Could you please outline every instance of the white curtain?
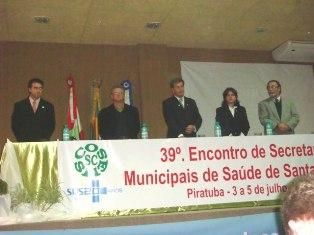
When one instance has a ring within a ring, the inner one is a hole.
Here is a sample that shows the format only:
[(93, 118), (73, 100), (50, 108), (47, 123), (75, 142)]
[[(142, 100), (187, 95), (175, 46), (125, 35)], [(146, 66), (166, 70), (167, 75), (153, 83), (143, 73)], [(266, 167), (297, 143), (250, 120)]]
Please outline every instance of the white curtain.
[(182, 77), (185, 81), (185, 95), (196, 100), (198, 106), (204, 123), (197, 134), (201, 136), (213, 136), (213, 130), (216, 108), (220, 106), (222, 101), (222, 94), (225, 88), (232, 87), (238, 91), (238, 97), (240, 104), (246, 108), (251, 128), (248, 135), (258, 135), (262, 133), (263, 129), (258, 119), (258, 111), (257, 106), (260, 101), (268, 97), (266, 87), (266, 83), (270, 80), (274, 79), (279, 81), (282, 86), (282, 97), (287, 97), (294, 101), (300, 116), (300, 122), (295, 131), (297, 133), (314, 133), (314, 84), (313, 67), (309, 65), (281, 64), (263, 64), (241, 63), (224, 63), (202, 62), (191, 62), (181, 61), (181, 71)]

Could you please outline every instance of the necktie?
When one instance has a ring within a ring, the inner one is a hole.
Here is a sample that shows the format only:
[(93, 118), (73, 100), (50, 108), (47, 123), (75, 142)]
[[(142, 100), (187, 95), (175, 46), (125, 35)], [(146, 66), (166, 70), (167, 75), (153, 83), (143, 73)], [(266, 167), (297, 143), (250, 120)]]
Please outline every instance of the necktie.
[(280, 100), (277, 99), (277, 97), (275, 100), (275, 104), (278, 115), (281, 120), (282, 108)]
[(184, 108), (183, 97), (180, 97), (179, 100), (180, 103), (183, 108)]
[(34, 113), (36, 113), (37, 108), (36, 103), (36, 101), (33, 101), (32, 104), (32, 108)]

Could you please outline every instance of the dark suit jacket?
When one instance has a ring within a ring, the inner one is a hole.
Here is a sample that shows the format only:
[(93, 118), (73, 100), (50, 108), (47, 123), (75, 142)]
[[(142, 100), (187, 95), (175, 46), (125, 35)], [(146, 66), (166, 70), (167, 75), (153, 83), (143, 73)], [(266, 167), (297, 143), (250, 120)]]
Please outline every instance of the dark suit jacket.
[[(98, 116), (99, 128), (99, 133), (102, 139), (118, 139), (121, 137), (115, 136), (115, 134), (117, 129), (117, 125), (118, 125), (116, 116), (118, 111), (115, 109), (113, 104), (103, 109), (99, 112)], [(128, 134), (124, 138), (136, 139), (140, 128), (139, 113), (137, 108), (136, 107), (125, 104), (124, 109), (122, 112), (125, 112), (127, 123), (127, 130)]]
[(163, 101), (163, 115), (168, 128), (167, 135), (168, 138), (175, 138), (182, 134), (186, 137), (195, 137), (196, 133), (189, 134), (185, 133), (185, 127), (189, 125), (195, 125), (197, 130), (199, 129), (202, 123), (202, 119), (195, 101), (193, 99), (185, 97), (184, 98), (185, 107), (183, 108), (179, 102), (176, 97), (173, 96)]
[(42, 141), (48, 141), (50, 138), (55, 128), (55, 119), (54, 106), (50, 103), (41, 98), (37, 109), (36, 113), (34, 113), (30, 102), (29, 97), (14, 104), (14, 108), (13, 113), (11, 117), (11, 125), (12, 129), (17, 141), (21, 142)]
[(238, 136), (242, 133), (241, 132), (245, 135), (247, 135), (250, 128), (249, 123), (247, 118), (246, 109), (242, 106), (238, 106), (235, 110), (234, 117), (232, 114), (228, 107), (229, 106), (223, 106), (216, 109), (216, 121), (220, 124), (222, 131), (222, 135), (224, 136), (228, 136), (231, 134), (234, 136)]

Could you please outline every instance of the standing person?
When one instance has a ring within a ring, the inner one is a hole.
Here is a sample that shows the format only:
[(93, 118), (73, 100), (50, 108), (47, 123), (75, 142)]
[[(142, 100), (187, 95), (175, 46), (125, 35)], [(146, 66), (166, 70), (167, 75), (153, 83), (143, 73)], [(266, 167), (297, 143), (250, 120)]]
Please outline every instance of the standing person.
[(200, 127), (202, 123), (202, 119), (195, 101), (192, 99), (184, 96), (184, 80), (180, 78), (176, 78), (170, 82), (170, 88), (172, 92), (173, 96), (163, 101), (162, 105), (163, 111), (163, 115), (168, 128), (167, 135), (168, 138), (185, 137), (195, 137), (197, 131)]
[(240, 106), (240, 102), (238, 100), (238, 96), (237, 91), (233, 88), (228, 88), (224, 89), (223, 96), (222, 106), (216, 109), (216, 121), (220, 124), (222, 132), (222, 136), (232, 136), (247, 135), (250, 128), (246, 112), (246, 109), (242, 106)]
[(267, 90), (270, 97), (262, 101), (258, 105), (258, 112), (260, 123), (265, 126), (267, 119), (272, 121), (274, 133), (279, 134), (294, 134), (294, 130), (299, 122), (299, 115), (293, 102), (281, 96), (281, 84), (276, 80), (270, 80), (267, 84)]
[(98, 115), (99, 127), (99, 133), (102, 139), (136, 139), (140, 128), (139, 113), (137, 108), (129, 105), (124, 102), (125, 97), (124, 90), (123, 86), (117, 85), (119, 86), (114, 86), (111, 90), (111, 96), (112, 104), (109, 106), (100, 110)]
[(285, 231), (287, 235), (310, 235), (314, 234), (314, 173), (312, 173), (302, 176), (296, 178), (288, 185), (288, 189), (283, 200), (283, 204), (281, 210), (282, 217)]
[(44, 82), (40, 79), (34, 78), (28, 81), (28, 89), (29, 95), (27, 98), (20, 101), (14, 104), (14, 108), (13, 113), (11, 117), (11, 125), (12, 129), (17, 141), (21, 142), (42, 141), (48, 141), (50, 138), (55, 128), (55, 117), (54, 106), (49, 102), (41, 98), (44, 86)]

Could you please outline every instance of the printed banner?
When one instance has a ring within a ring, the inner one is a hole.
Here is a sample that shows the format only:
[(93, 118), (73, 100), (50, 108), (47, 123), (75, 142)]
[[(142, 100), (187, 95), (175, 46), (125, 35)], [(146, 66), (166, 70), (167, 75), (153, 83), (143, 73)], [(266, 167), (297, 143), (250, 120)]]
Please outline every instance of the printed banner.
[(190, 206), (269, 200), (277, 200), (279, 195), (287, 190), (286, 184), (291, 181), (294, 177), (314, 171), (314, 140), (313, 135), (289, 135), (283, 136), (226, 137), (222, 138), (207, 137), (203, 138), (154, 139), (140, 140), (84, 141), (58, 142), (58, 166), (60, 185), (66, 195), (67, 201), (74, 210), (85, 212), (156, 208)]

